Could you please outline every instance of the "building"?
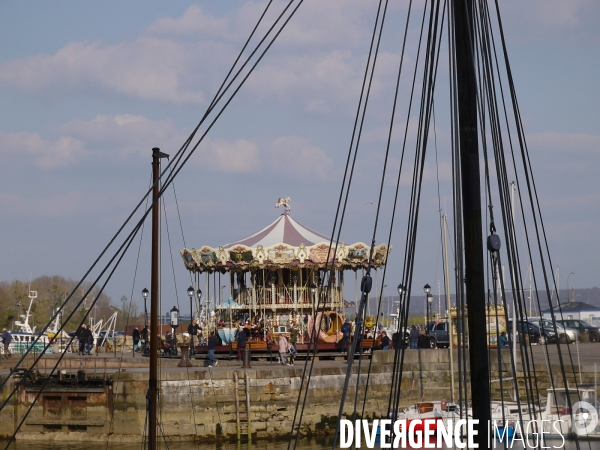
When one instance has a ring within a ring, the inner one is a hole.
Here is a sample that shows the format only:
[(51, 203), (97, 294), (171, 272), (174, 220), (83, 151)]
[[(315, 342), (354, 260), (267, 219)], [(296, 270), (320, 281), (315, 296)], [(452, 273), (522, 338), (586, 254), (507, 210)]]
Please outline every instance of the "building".
[[(583, 302), (568, 302), (560, 305), (560, 310), (557, 305), (553, 307), (554, 313), (557, 320), (566, 319), (575, 319), (584, 320), (593, 325), (600, 326), (600, 308), (588, 304)], [(551, 319), (551, 310), (549, 309), (542, 311), (543, 318)], [(560, 313), (562, 310), (562, 318)]]

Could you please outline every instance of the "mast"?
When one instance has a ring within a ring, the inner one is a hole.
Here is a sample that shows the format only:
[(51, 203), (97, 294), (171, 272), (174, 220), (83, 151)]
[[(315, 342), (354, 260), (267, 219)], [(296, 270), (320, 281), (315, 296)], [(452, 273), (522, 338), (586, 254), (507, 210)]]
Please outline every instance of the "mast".
[(446, 304), (446, 314), (448, 318), (449, 348), (450, 374), (451, 374), (451, 400), (453, 403), (455, 399), (454, 392), (454, 374), (453, 351), (453, 323), (451, 315), (451, 305), (450, 282), (448, 258), (447, 235), (447, 219), (446, 215), (442, 215), (443, 225), (443, 250), (445, 262), (445, 282)]
[(465, 264), (465, 287), (468, 315), (469, 349), (473, 418), (479, 421), (478, 434), (474, 437), (480, 448), (485, 447), (487, 438), (486, 434), (487, 426), (491, 418), (490, 409), (489, 366), (487, 348), (483, 244), (480, 180), (477, 122), (477, 90), (474, 61), (474, 54), (473, 0), (453, 0), (453, 10), (455, 23), (454, 33), (456, 60), (457, 94), (459, 126), (459, 148), (461, 169)]
[(158, 345), (160, 341), (157, 337), (159, 333), (158, 319), (159, 311), (159, 228), (160, 211), (159, 190), (160, 166), (160, 158), (169, 156), (161, 152), (159, 148), (152, 148), (152, 155), (153, 186), (152, 227), (151, 273), (151, 290), (150, 290), (151, 302), (149, 340), (150, 344), (150, 359), (149, 384), (147, 400), (148, 406), (148, 448), (151, 450), (156, 450), (157, 446), (157, 436), (156, 432), (157, 422), (157, 401), (158, 397), (157, 393), (158, 389), (157, 373), (158, 361)]

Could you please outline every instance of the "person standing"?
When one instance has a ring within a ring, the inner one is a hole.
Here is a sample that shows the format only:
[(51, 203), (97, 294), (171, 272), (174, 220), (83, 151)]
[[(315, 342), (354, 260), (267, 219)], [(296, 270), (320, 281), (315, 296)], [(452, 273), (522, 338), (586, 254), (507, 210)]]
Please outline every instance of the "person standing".
[(214, 331), (210, 333), (210, 336), (208, 340), (208, 355), (209, 367), (217, 366), (218, 364), (218, 360), (216, 360), (214, 356), (216, 348), (219, 342), (218, 338), (216, 336)]
[(383, 350), (387, 350), (389, 349), (390, 339), (387, 335), (386, 331), (384, 330), (382, 330), (381, 335), (381, 349)]
[(352, 327), (348, 318), (346, 318), (344, 323), (341, 328), (341, 331), (343, 335), (342, 340), (342, 352), (343, 354), (347, 354), (347, 348), (350, 340), (350, 336)]
[(280, 359), (280, 363), (283, 365), (291, 365), (287, 362), (287, 358), (286, 356), (288, 348), (288, 342), (285, 336), (286, 335), (280, 334), (278, 340), (278, 348)]
[(190, 337), (190, 351), (189, 349), (190, 356), (193, 356), (195, 352), (194, 347), (194, 343), (196, 335), (197, 336), (200, 329), (196, 319), (194, 319), (188, 326), (188, 333)]
[(141, 350), (142, 354), (147, 354), (149, 349), (149, 343), (148, 338), (149, 334), (148, 333), (149, 331), (146, 325), (145, 325), (143, 329), (141, 330), (140, 334)]
[(238, 355), (238, 361), (242, 361), (243, 353), (246, 347), (247, 336), (245, 332), (241, 331), (238, 331), (237, 351)]
[(82, 324), (80, 328), (77, 330), (76, 335), (77, 338), (79, 343), (79, 349), (78, 353), (79, 355), (83, 355), (87, 352), (85, 352), (85, 348), (87, 341), (87, 329), (85, 324)]
[(509, 347), (509, 343), (506, 332), (504, 331), (500, 334), (499, 341), (499, 347), (502, 349), (508, 349)]
[(135, 327), (132, 333), (133, 346), (134, 352), (138, 352), (139, 351), (140, 339), (140, 332), (138, 328), (139, 327)]
[(297, 354), (297, 344), (298, 336), (299, 332), (297, 327), (293, 324), (290, 333), (290, 341), (289, 339), (290, 344), (289, 353), (290, 365), (293, 366), (294, 364), (294, 360)]
[(420, 333), (418, 329), (417, 329), (415, 325), (414, 324), (411, 328), (410, 334), (409, 335), (410, 349), (418, 349), (418, 344)]
[(86, 341), (86, 351), (87, 355), (91, 355), (91, 350), (93, 349), (94, 345), (94, 339), (93, 332), (90, 325), (88, 325), (86, 331), (86, 336), (87, 334)]
[(4, 353), (8, 359), (9, 358), (11, 357), (11, 354), (9, 349), (9, 345), (12, 341), (12, 337), (11, 335), (6, 328), (3, 328), (2, 334), (0, 336), (2, 339), (4, 349)]

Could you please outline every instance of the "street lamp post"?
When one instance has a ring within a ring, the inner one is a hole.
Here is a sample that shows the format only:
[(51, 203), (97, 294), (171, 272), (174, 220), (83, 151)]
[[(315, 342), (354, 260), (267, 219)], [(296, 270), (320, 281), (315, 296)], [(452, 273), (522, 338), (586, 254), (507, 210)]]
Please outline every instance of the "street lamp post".
[[(190, 330), (193, 331), (193, 313), (192, 300), (195, 292), (192, 286), (190, 286), (187, 291), (188, 297), (189, 295), (190, 305)], [(194, 338), (192, 332), (190, 332), (190, 351), (192, 355), (194, 352)]]
[(147, 299), (149, 292), (146, 287), (142, 291), (142, 295), (144, 299), (144, 303), (145, 319), (145, 326), (147, 329), (148, 324), (148, 320), (147, 303)]
[(147, 303), (147, 299), (149, 292), (146, 287), (142, 291), (142, 295), (144, 299), (144, 312), (145, 320), (144, 324), (145, 334), (145, 339), (143, 343), (143, 347), (141, 351), (143, 356), (145, 354), (147, 349), (148, 349), (149, 341), (150, 334), (148, 330), (148, 320)]
[(426, 327), (429, 321), (429, 305), (432, 300), (430, 297), (431, 288), (429, 284), (427, 284), (423, 287), (426, 296), (425, 300), (426, 320)]
[(174, 306), (170, 311), (170, 325), (172, 329), (172, 341), (171, 346), (170, 353), (171, 355), (174, 351), (176, 355), (177, 350), (176, 345), (176, 330), (179, 325), (179, 310)]
[(400, 345), (403, 346), (405, 341), (405, 334), (403, 330), (403, 326), (406, 327), (406, 323), (404, 323), (404, 303), (403, 298), (405, 291), (405, 287), (401, 284), (397, 285), (397, 289), (399, 296), (398, 306), (397, 313), (397, 323), (396, 328), (398, 339), (398, 343), (394, 343), (395, 346), (401, 343)]

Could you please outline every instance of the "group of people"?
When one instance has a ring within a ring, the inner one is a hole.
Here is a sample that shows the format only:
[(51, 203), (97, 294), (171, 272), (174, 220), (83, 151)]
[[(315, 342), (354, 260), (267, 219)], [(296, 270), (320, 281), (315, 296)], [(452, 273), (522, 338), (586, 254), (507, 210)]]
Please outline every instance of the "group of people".
[[(279, 358), (279, 364), (293, 366), (295, 357), (297, 353), (297, 345), (299, 334), (299, 328), (292, 322), (290, 326), (289, 340), (285, 333), (280, 333), (277, 339)], [(248, 341), (252, 335), (252, 325), (246, 321), (246, 324), (240, 323), (238, 332), (237, 343), (237, 347), (238, 361), (241, 361), (243, 357), (243, 353), (247, 346)], [(272, 342), (270, 335), (267, 335), (267, 341), (268, 343)], [(210, 343), (209, 345), (209, 352), (210, 350)]]
[(76, 337), (79, 342), (79, 347), (78, 354), (83, 356), (84, 355), (91, 355), (91, 351), (94, 347), (94, 338), (92, 330), (90, 325), (82, 324), (80, 328), (76, 331)]
[(148, 344), (148, 334), (149, 330), (148, 330), (147, 326), (144, 326), (141, 331), (136, 326), (132, 333), (133, 346), (134, 352), (140, 352), (144, 353), (146, 348)]

